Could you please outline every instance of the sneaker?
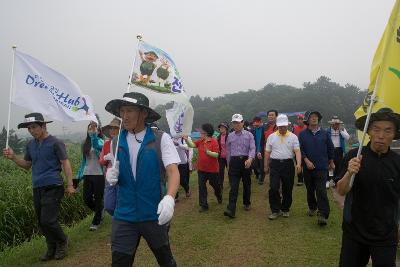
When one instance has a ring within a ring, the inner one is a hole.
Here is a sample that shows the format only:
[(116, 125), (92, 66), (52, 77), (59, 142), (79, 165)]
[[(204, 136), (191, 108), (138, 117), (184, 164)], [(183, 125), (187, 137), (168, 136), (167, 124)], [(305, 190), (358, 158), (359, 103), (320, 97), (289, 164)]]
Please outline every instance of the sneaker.
[(282, 217), (287, 218), (289, 217), (289, 212), (282, 212)]
[(308, 216), (312, 217), (316, 215), (317, 214), (317, 210), (315, 210), (309, 209), (307, 213)]
[(318, 216), (318, 222), (317, 220), (318, 225), (322, 226), (326, 226), (327, 224), (327, 219), (323, 216)]
[(251, 209), (251, 205), (244, 205), (244, 210), (249, 211)]
[(200, 206), (199, 210), (200, 214), (201, 212), (205, 212), (208, 211), (208, 207), (206, 207)]
[(98, 225), (96, 225), (92, 224), (89, 228), (89, 231), (96, 231), (98, 229)]
[(235, 214), (233, 212), (228, 209), (227, 208), (224, 212), (224, 216), (226, 216), (233, 219), (234, 217), (235, 219)]
[(40, 257), (40, 261), (46, 262), (47, 261), (54, 259), (55, 253), (55, 248), (48, 248), (47, 252), (43, 255)]
[(278, 218), (281, 214), (281, 212), (275, 212), (271, 213), (268, 217), (270, 220), (274, 220)]
[(334, 180), (330, 180), (330, 187), (335, 188), (336, 186), (335, 181)]
[(64, 258), (67, 254), (67, 253), (69, 242), (68, 238), (65, 238), (67, 239), (63, 242), (57, 243), (56, 248), (55, 254), (54, 257), (56, 260), (60, 260)]
[(302, 186), (303, 184), (303, 182), (299, 182), (298, 181), (297, 186)]
[(260, 185), (263, 185), (265, 183), (262, 181), (258, 181), (259, 186)]

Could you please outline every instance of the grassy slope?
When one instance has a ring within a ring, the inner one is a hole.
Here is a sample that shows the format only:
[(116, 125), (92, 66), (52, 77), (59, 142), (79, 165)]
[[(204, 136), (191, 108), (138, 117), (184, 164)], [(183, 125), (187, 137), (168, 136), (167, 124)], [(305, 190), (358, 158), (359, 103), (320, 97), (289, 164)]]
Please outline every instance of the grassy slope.
[[(316, 218), (306, 217), (307, 209), (305, 187), (294, 187), (293, 203), (290, 218), (286, 219), (281, 217), (275, 221), (270, 221), (266, 218), (269, 213), (266, 185), (260, 186), (254, 182), (252, 186), (252, 210), (247, 212), (243, 210), (241, 203), (241, 192), (238, 203), (237, 218), (233, 220), (226, 218), (222, 214), (227, 202), (228, 192), (226, 184), (224, 191), (224, 204), (218, 205), (209, 188), (209, 198), (210, 210), (205, 213), (198, 213), (196, 176), (192, 176), (191, 183), (194, 191), (190, 199), (181, 198), (180, 202), (176, 205), (176, 211), (170, 232), (171, 246), (179, 266), (337, 266), (340, 248), (341, 230), (341, 213), (339, 207), (331, 200), (331, 214), (327, 228), (320, 228), (316, 223)], [(38, 262), (37, 258), (45, 250), (43, 239), (39, 238), (4, 253), (0, 254), (0, 266), (110, 266), (110, 218), (107, 217), (101, 229), (95, 233), (87, 231), (90, 221), (90, 217), (68, 230), (71, 241), (71, 247), (68, 258), (60, 262), (54, 261), (44, 264)], [(155, 260), (143, 239), (138, 250), (134, 266), (156, 266)]]

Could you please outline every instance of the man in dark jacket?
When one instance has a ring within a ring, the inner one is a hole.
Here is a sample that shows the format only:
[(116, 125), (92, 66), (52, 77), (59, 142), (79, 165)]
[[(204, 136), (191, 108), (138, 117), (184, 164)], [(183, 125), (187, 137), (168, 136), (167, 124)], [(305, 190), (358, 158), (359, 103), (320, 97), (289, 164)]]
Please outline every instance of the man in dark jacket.
[(253, 118), (253, 120), (251, 132), (253, 134), (255, 142), (256, 151), (256, 155), (254, 160), (252, 164), (253, 169), (259, 184), (262, 185), (264, 180), (265, 173), (264, 172), (264, 155), (263, 151), (265, 146), (265, 142), (264, 131), (265, 129), (262, 123), (262, 119), (257, 116)]

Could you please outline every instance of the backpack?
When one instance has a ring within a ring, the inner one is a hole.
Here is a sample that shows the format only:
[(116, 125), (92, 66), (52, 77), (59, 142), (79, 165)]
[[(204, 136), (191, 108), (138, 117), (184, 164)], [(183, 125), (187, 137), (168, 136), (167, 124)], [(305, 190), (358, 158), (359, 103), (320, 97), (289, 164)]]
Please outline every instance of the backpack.
[[(155, 142), (152, 142), (146, 145), (147, 146), (153, 147), (156, 151), (160, 166), (160, 196), (161, 198), (167, 193), (166, 186), (166, 171), (162, 161), (161, 142), (162, 136), (164, 132), (156, 129), (152, 129), (153, 133), (155, 136)], [(104, 208), (106, 212), (113, 216), (116, 206), (116, 202), (118, 193), (118, 183), (113, 186), (106, 182), (104, 194)], [(111, 142), (110, 147), (110, 153), (116, 156), (117, 142), (117, 137), (114, 137)]]

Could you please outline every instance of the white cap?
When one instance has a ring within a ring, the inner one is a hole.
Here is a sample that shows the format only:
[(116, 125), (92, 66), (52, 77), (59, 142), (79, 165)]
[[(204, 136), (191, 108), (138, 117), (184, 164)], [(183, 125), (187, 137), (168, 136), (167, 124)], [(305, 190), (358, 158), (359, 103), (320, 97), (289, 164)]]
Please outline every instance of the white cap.
[(276, 124), (278, 127), (281, 126), (288, 126), (289, 124), (288, 118), (287, 115), (283, 114), (282, 114), (278, 115), (278, 116), (276, 120)]
[(242, 122), (243, 120), (243, 116), (240, 114), (235, 114), (232, 116), (232, 120), (230, 121), (235, 122)]

